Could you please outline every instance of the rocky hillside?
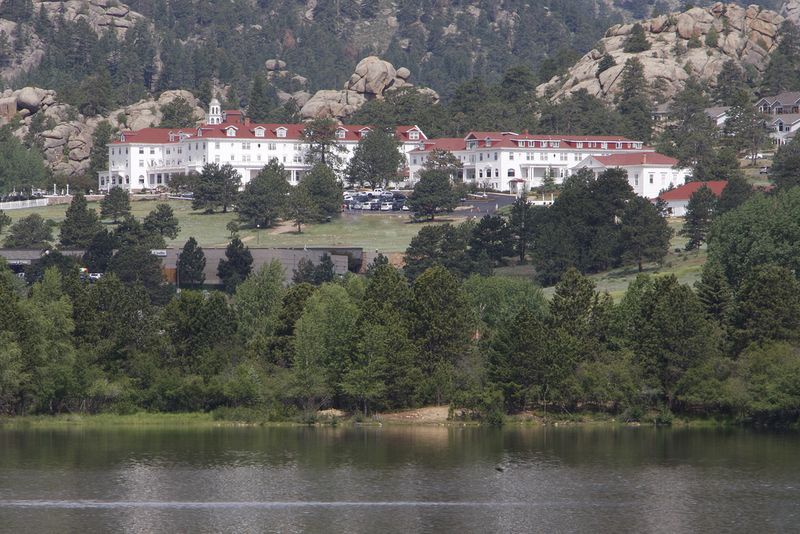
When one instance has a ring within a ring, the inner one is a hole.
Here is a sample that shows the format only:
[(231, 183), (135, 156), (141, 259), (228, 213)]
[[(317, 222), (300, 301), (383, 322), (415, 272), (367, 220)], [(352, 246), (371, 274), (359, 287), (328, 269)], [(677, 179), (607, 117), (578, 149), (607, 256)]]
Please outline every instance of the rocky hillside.
[(181, 96), (194, 108), (194, 116), (199, 121), (205, 116), (205, 112), (191, 92), (178, 90), (163, 92), (158, 99), (147, 99), (113, 111), (105, 116), (83, 116), (71, 106), (59, 101), (55, 91), (32, 87), (26, 87), (17, 91), (8, 90), (0, 94), (0, 113), (0, 125), (7, 123), (14, 116), (20, 119), (12, 132), (20, 139), (29, 138), (41, 148), (48, 166), (57, 174), (68, 176), (76, 176), (86, 173), (89, 167), (93, 134), (99, 123), (105, 119), (116, 129), (139, 129), (158, 125), (162, 118), (161, 107)]
[[(718, 2), (706, 8), (695, 7), (684, 12), (658, 16), (641, 22), (650, 49), (630, 54), (623, 49), (633, 30), (633, 23), (615, 25), (609, 29), (596, 47), (582, 57), (566, 74), (554, 77), (537, 88), (540, 95), (551, 95), (556, 99), (573, 92), (584, 89), (594, 96), (610, 101), (618, 91), (621, 73), (627, 60), (635, 56), (644, 64), (645, 76), (661, 94), (666, 101), (681, 89), (686, 79), (692, 75), (714, 82), (726, 61), (733, 60), (746, 71), (753, 68), (760, 73), (766, 68), (769, 55), (776, 47), (780, 27), (784, 19), (779, 13), (752, 5), (748, 7)], [(615, 65), (600, 72), (600, 60), (607, 54), (613, 58)]]

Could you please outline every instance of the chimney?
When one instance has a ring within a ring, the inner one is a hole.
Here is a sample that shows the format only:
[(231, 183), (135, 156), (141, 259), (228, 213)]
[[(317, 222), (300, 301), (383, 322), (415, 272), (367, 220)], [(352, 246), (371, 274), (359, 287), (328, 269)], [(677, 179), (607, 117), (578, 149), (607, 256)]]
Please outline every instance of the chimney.
[(646, 164), (647, 162), (647, 155), (645, 152), (643, 155), (643, 164)]
[(244, 119), (244, 123), (245, 125), (249, 125), (250, 123), (250, 119), (249, 117), (245, 117)]

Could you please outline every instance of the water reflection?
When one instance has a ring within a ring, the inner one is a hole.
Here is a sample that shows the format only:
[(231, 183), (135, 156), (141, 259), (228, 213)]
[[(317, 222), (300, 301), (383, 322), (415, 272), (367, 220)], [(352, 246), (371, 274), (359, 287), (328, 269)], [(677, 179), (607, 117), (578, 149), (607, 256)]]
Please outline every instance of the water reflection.
[(795, 434), (761, 434), (756, 432), (612, 427), (486, 429), (455, 427), (385, 427), (381, 428), (209, 428), (201, 429), (23, 430), (0, 429), (0, 530), (44, 532), (85, 531), (172, 532), (437, 532), (458, 530), (465, 532), (643, 531), (666, 532), (738, 530), (791, 531), (799, 517), (800, 443)]

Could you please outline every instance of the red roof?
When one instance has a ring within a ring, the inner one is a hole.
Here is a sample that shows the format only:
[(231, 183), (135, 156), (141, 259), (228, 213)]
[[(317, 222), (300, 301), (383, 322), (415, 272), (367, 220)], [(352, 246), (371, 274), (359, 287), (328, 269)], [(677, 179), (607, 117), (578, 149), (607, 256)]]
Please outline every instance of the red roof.
[(675, 166), (678, 164), (678, 160), (656, 152), (641, 152), (637, 153), (616, 154), (605, 156), (597, 156), (593, 158), (605, 166), (617, 166), (621, 167), (639, 165), (664, 165)]
[(727, 185), (727, 181), (722, 180), (716, 181), (699, 182), (701, 181), (690, 182), (675, 188), (661, 193), (658, 198), (665, 201), (688, 201), (693, 194), (704, 185), (708, 187), (716, 197), (719, 197)]
[(465, 150), (466, 146), (464, 138), (436, 138), (433, 139), (421, 141), (421, 143), (425, 148), (421, 150), (417, 148), (411, 152), (427, 152), (435, 149), (449, 151)]
[[(242, 114), (238, 112), (227, 112), (233, 120), (229, 120), (221, 124), (203, 124), (196, 128), (180, 129), (158, 128), (146, 128), (135, 131), (123, 131), (124, 140), (114, 140), (111, 144), (161, 144), (180, 141), (180, 132), (193, 139), (217, 138), (229, 138), (226, 131), (233, 126), (236, 131), (235, 139), (289, 139), (297, 140), (301, 139), (305, 124), (267, 124), (243, 122), (237, 119)], [(345, 132), (340, 140), (357, 142), (362, 137), (361, 132), (371, 130), (370, 126), (354, 125), (342, 125), (336, 128)], [(409, 132), (416, 130), (419, 134), (419, 142), (427, 139), (424, 133), (417, 126), (398, 126), (395, 130), (396, 137), (402, 142), (413, 142), (409, 136)], [(255, 136), (255, 131), (260, 128), (264, 129), (264, 135), (259, 137)], [(286, 130), (285, 136), (277, 137), (277, 130), (282, 128)], [(169, 139), (172, 133), (174, 138)]]

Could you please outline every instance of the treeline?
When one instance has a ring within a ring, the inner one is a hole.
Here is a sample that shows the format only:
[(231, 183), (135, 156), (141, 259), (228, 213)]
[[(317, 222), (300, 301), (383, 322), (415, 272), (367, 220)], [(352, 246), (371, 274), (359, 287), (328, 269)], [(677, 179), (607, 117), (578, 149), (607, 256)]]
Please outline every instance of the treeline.
[[(695, 288), (680, 284), (674, 276), (639, 276), (617, 304), (574, 268), (564, 271), (549, 302), (531, 281), (470, 273), (438, 256), (423, 266), (419, 240), (409, 248), (405, 273), (379, 257), (364, 276), (335, 277), (329, 268), (305, 265), (295, 275), (295, 283), (287, 287), (283, 270), (277, 262), (241, 277), (228, 293), (212, 291), (153, 292), (146, 279), (111, 273), (92, 283), (82, 280), (75, 265), (52, 264), (28, 288), (4, 266), (0, 274), (0, 411), (10, 414), (149, 410), (156, 411), (218, 410), (223, 417), (313, 420), (317, 409), (325, 406), (365, 413), (446, 402), (483, 421), (500, 422), (505, 415), (531, 410), (541, 413), (607, 412), (634, 421), (656, 413), (662, 423), (677, 415), (715, 416), (768, 424), (796, 422), (800, 401), (797, 386), (800, 381), (800, 283), (797, 279), (800, 236), (800, 187), (767, 195), (760, 193), (715, 219), (709, 239), (709, 260)], [(441, 226), (449, 235), (436, 246), (467, 242), (467, 253), (484, 240), (464, 227)], [(132, 272), (143, 272), (150, 252), (125, 246)]]

